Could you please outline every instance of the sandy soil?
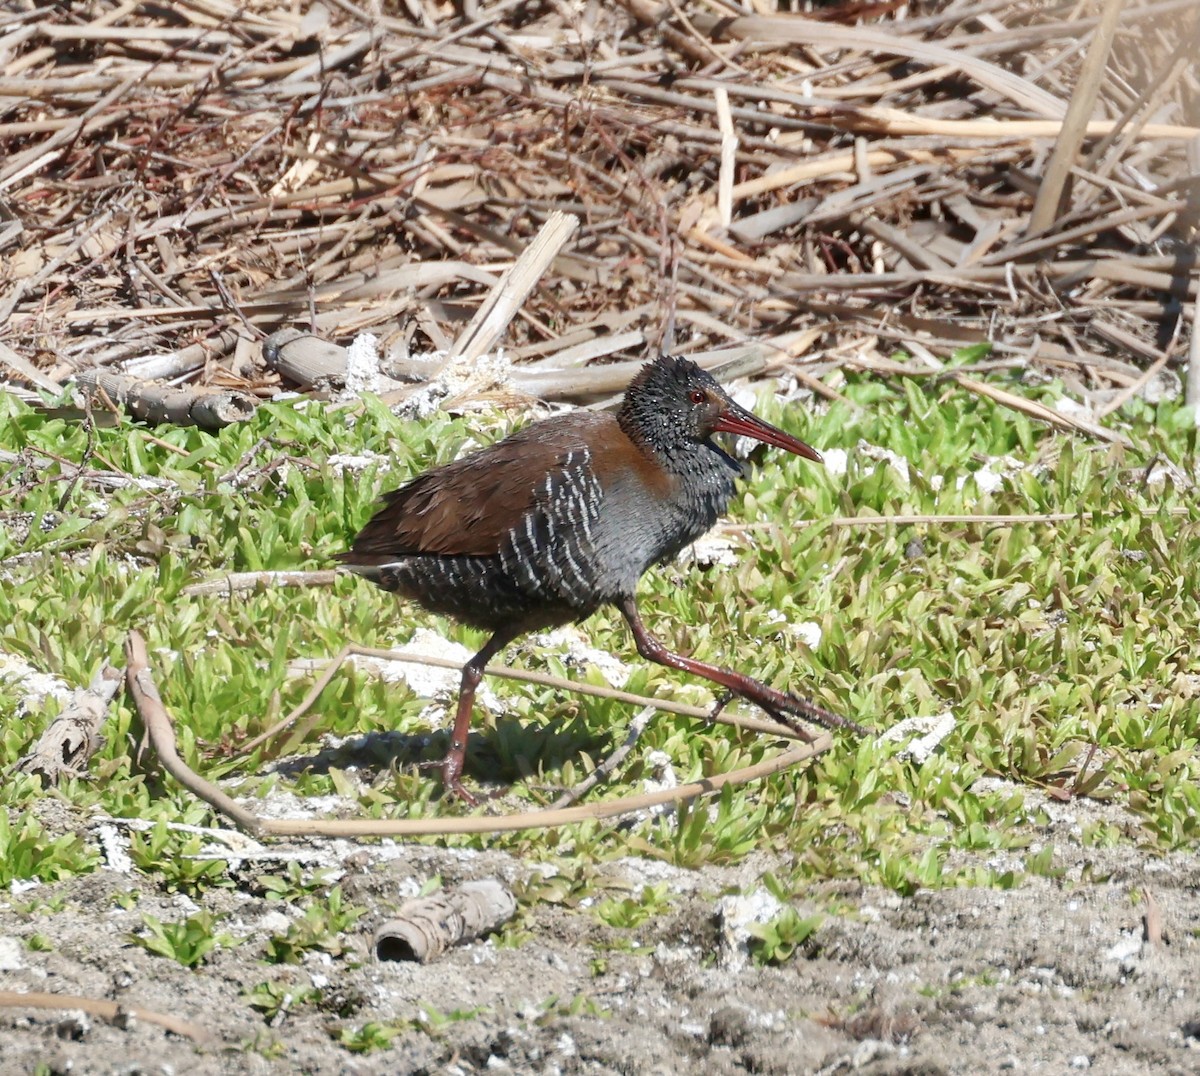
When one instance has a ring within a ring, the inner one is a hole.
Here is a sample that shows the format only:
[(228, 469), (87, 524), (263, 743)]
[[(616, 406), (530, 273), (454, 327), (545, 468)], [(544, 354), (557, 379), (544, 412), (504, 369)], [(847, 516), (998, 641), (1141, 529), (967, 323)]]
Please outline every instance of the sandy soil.
[[(649, 860), (622, 860), (599, 870), (634, 883), (670, 883), (671, 910), (631, 931), (604, 926), (591, 908), (541, 904), (527, 910), (528, 939), (514, 948), (478, 941), (426, 966), (378, 962), (369, 954), (372, 929), (432, 874), (451, 884), (479, 877), (526, 881), (536, 867), (503, 854), (328, 841), (300, 848), (307, 866), (335, 865), (348, 900), (371, 909), (348, 937), (343, 955), (309, 954), (302, 965), (270, 965), (262, 960), (265, 937), (280, 929), (286, 909), (256, 894), (255, 875), (280, 865), (244, 862), (232, 870), (233, 887), (206, 890), (202, 905), (226, 917), (221, 927), (243, 940), (191, 970), (128, 943), (144, 912), (175, 921), (197, 910), (185, 897), (157, 892), (151, 879), (113, 870), (8, 896), (0, 908), (0, 989), (73, 994), (137, 1004), (196, 1022), (214, 1036), (204, 1047), (136, 1019), (123, 1028), (78, 1012), (0, 1007), (0, 1073), (198, 1073), (630, 1073), (725, 1072), (916, 1074), (987, 1072), (1200, 1073), (1200, 870), (1192, 856), (1150, 857), (1131, 849), (1080, 849), (1071, 805), (1044, 836), (1055, 844), (1057, 878), (1030, 878), (1014, 890), (926, 890), (907, 898), (845, 882), (814, 886), (798, 910), (826, 916), (822, 926), (785, 966), (759, 967), (746, 957), (744, 917), (772, 912), (759, 878), (779, 863), (757, 856), (732, 869), (680, 870)], [(476, 1009), (475, 1014), (397, 1036), (388, 1048), (358, 1055), (335, 1043), (331, 1030), (419, 1018), (425, 1005), (443, 1014)], [(321, 990), (321, 1001), (304, 1003), (269, 1023), (244, 994), (266, 980)], [(129, 911), (112, 899), (132, 888), (142, 895)], [(27, 945), (35, 933), (52, 940), (49, 952)]]

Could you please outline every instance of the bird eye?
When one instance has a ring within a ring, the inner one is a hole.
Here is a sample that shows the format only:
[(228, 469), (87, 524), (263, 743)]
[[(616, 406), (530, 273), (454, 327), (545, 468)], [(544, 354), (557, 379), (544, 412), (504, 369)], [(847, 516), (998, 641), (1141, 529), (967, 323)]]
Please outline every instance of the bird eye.
[(707, 394), (702, 390), (698, 389), (694, 389), (689, 392), (689, 399), (692, 404), (697, 405), (703, 404), (707, 399)]

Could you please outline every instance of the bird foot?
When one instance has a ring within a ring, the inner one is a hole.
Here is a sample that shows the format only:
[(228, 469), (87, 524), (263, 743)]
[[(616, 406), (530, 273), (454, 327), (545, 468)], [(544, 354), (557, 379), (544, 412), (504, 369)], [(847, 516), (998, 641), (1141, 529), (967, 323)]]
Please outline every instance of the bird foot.
[[(763, 684), (757, 684), (762, 690), (743, 694), (744, 698), (760, 707), (774, 720), (789, 729), (806, 742), (811, 742), (815, 738), (795, 720), (799, 718), (828, 729), (844, 728), (860, 736), (867, 736), (870, 730), (852, 721), (791, 693), (780, 692)], [(739, 692), (727, 690), (719, 695), (709, 716), (709, 721), (715, 721), (729, 703)]]
[(469, 806), (474, 807), (479, 805), (480, 800), (463, 786), (461, 782), (456, 779), (449, 783), (443, 778), (443, 789), (446, 794), (454, 795)]
[(417, 769), (422, 772), (438, 770), (440, 775), (443, 794), (450, 795), (456, 797), (471, 807), (478, 806), (480, 799), (465, 788), (461, 781), (462, 765), (461, 761), (448, 758), (438, 762), (421, 762), (417, 764)]

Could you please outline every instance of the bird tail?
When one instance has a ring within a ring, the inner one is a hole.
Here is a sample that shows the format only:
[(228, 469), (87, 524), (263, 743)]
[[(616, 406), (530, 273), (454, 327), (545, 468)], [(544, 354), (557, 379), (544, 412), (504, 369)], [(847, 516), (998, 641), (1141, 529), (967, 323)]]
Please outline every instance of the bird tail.
[(395, 556), (364, 553), (352, 549), (336, 555), (336, 558), (344, 569), (367, 579), (384, 590), (393, 591), (399, 588), (396, 570), (399, 564)]
[(337, 554), (335, 558), (343, 568), (368, 578), (377, 578), (382, 570), (388, 566), (395, 566), (397, 559), (394, 555), (377, 554), (367, 553), (353, 548)]

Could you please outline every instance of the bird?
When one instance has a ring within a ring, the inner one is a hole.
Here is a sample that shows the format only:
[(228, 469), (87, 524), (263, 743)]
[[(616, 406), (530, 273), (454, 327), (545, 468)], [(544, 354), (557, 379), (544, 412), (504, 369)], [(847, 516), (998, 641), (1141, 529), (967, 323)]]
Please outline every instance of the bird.
[(615, 607), (627, 623), (639, 654), (645, 659), (704, 678), (752, 702), (808, 740), (812, 738), (796, 718), (828, 727), (866, 731), (847, 719), (740, 673), (675, 653), (650, 633), (640, 615), (635, 593), (639, 579), (651, 566), (669, 561), (713, 527), (730, 503), (744, 466), (713, 440), (715, 433), (742, 435), (819, 464), (823, 459), (815, 449), (737, 404), (710, 374), (686, 357), (659, 355), (632, 378), (617, 412), (571, 411), (534, 422), (498, 442), (424, 472), (384, 496), (383, 504), (338, 558), (349, 570), (429, 610), (491, 633), (485, 645), (464, 664), (449, 748), (440, 768), (443, 788), (470, 803), (477, 802), (461, 783), (475, 694), (489, 661), (520, 635), (586, 619), (605, 605)]

